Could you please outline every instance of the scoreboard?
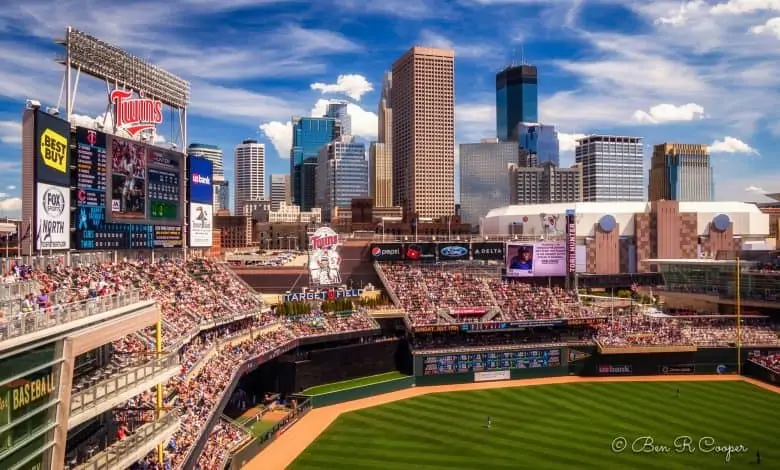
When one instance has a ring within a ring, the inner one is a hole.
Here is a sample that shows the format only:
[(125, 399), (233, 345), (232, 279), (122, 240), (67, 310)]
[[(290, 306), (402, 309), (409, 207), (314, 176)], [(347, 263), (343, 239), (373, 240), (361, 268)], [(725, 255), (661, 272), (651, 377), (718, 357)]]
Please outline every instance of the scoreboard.
[(537, 350), (505, 351), (469, 353), (440, 355), (425, 356), (423, 360), (424, 375), (431, 375), (516, 369), (537, 368), (553, 368), (562, 366), (560, 349), (541, 349)]
[(111, 195), (107, 191), (110, 160), (107, 150), (108, 138), (105, 133), (85, 128), (76, 128), (76, 204), (75, 226), (76, 250), (113, 250), (167, 248), (181, 248), (183, 244), (180, 201), (182, 179), (180, 175), (180, 160), (168, 159), (167, 153), (156, 151), (150, 147), (147, 164), (149, 172), (145, 175), (147, 183), (143, 199), (149, 200), (149, 214), (136, 221), (112, 221), (106, 212), (110, 207)]

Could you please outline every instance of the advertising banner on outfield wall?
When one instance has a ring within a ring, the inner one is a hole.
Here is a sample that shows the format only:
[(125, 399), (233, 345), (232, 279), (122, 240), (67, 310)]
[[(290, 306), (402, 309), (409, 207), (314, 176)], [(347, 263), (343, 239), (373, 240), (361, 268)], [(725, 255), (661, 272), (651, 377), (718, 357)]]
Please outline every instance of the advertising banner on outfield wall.
[(509, 370), (503, 370), (501, 371), (475, 372), (474, 377), (474, 382), (483, 382), (491, 381), (510, 380), (511, 375)]
[(674, 375), (695, 374), (695, 364), (681, 364), (679, 365), (665, 365), (659, 367), (659, 373), (665, 375)]
[(632, 365), (598, 365), (598, 373), (601, 375), (632, 375)]
[(434, 262), (436, 258), (436, 244), (432, 243), (413, 243), (404, 245), (404, 258), (408, 261), (421, 261)]
[(468, 260), (470, 252), (469, 245), (466, 243), (440, 243), (438, 246), (438, 256), (440, 261), (457, 260)]
[(70, 248), (70, 229), (71, 225), (70, 202), (70, 190), (66, 187), (51, 185), (39, 182), (36, 186), (36, 224), (35, 229), (37, 250), (66, 250)]
[(403, 245), (399, 243), (380, 243), (376, 244), (372, 244), (370, 248), (372, 261), (399, 261), (403, 259), (402, 251), (403, 249)]
[(502, 243), (472, 243), (471, 248), (473, 260), (504, 260), (504, 251), (505, 245)]

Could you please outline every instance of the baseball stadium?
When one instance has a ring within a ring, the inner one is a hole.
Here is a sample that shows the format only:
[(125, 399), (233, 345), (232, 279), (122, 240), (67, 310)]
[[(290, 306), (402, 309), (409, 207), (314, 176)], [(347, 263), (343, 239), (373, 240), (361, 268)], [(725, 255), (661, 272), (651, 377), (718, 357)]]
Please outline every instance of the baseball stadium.
[[(780, 468), (777, 425), (780, 420), (780, 329), (780, 251), (742, 249), (734, 215), (716, 214), (720, 250), (711, 257), (669, 258), (642, 257), (628, 273), (607, 272), (598, 266), (625, 264), (611, 251), (599, 262), (600, 237), (586, 253), (592, 261), (577, 263), (579, 224), (575, 207), (553, 218), (566, 222), (561, 232), (472, 237), (382, 235), (363, 237), (326, 226), (312, 227), (304, 250), (256, 250), (235, 263), (213, 247), (211, 167), (206, 160), (154, 145), (146, 136), (160, 117), (153, 111), (165, 105), (178, 120), (180, 148), (185, 148), (188, 83), (75, 29), (67, 28), (67, 67), (123, 87), (112, 124), (86, 127), (29, 105), (23, 114), (24, 221), (17, 255), (2, 259), (0, 326), (0, 470), (67, 470), (388, 469), (627, 469)], [(696, 219), (685, 213), (686, 225), (672, 225), (689, 239), (706, 242), (709, 214)], [(123, 123), (121, 107), (135, 99), (140, 122)], [(602, 223), (609, 214), (595, 214), (592, 227), (611, 237), (617, 226)], [(74, 109), (72, 84), (66, 79), (66, 110)], [(619, 237), (610, 240), (620, 257)]]

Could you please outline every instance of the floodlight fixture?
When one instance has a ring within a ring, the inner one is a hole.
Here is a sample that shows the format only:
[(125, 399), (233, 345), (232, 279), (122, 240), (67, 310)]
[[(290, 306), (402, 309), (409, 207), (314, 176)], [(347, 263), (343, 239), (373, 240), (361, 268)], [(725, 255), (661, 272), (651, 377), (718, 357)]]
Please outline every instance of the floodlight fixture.
[(42, 106), (41, 105), (40, 101), (31, 99), (27, 99), (25, 105), (26, 109), (38, 109)]

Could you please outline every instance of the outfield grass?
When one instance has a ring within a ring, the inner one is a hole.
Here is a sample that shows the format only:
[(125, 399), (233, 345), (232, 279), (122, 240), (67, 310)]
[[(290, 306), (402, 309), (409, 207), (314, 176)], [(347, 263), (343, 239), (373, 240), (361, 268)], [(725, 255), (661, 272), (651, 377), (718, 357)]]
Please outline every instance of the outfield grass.
[(362, 386), (369, 385), (381, 382), (402, 378), (407, 376), (398, 372), (391, 372), (387, 373), (375, 375), (339, 382), (312, 387), (300, 393), (304, 395), (318, 395), (347, 389)]
[(251, 432), (253, 436), (257, 437), (261, 437), (264, 433), (274, 427), (277, 423), (276, 421), (266, 420), (255, 421), (257, 422), (248, 423), (244, 426), (247, 426)]
[[(562, 469), (653, 470), (680, 469), (780, 469), (780, 396), (743, 382), (635, 382), (631, 383), (596, 383), (552, 385), (427, 395), (341, 415), (293, 464), (290, 469), (481, 469)], [(719, 444), (748, 447), (747, 453), (732, 453), (730, 462), (725, 464), (725, 454), (704, 453), (696, 447), (700, 438), (710, 436)], [(670, 452), (634, 453), (630, 443), (642, 436), (653, 436), (655, 445), (669, 446)], [(677, 436), (691, 436), (694, 453), (677, 453), (673, 444)], [(621, 436), (627, 439), (630, 448), (620, 453), (611, 451), (612, 443)], [(757, 449), (762, 454), (761, 466), (755, 464)], [(492, 420), (491, 429), (485, 427), (488, 415)]]

